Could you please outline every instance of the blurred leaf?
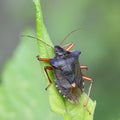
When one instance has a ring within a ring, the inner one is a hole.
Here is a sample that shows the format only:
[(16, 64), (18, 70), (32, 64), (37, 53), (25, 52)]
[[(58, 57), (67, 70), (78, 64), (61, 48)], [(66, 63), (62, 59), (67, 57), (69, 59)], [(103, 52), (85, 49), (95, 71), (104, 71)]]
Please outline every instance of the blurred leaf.
[[(37, 55), (37, 51), (35, 42), (37, 41), (29, 39), (28, 38), (24, 38), (16, 49), (14, 54), (10, 61), (6, 64), (4, 71), (2, 75), (2, 79), (3, 83), (0, 89), (0, 120), (48, 120), (48, 119), (51, 120), (55, 119), (59, 120), (60, 117), (53, 114), (52, 113), (49, 109), (49, 106), (46, 92), (44, 89), (45, 84), (43, 74), (42, 76), (42, 72), (39, 73), (39, 64), (37, 64), (37, 61), (35, 56)], [(30, 35), (34, 33), (32, 32), (29, 31), (22, 33)]]
[[(86, 94), (83, 94), (79, 101), (81, 101), (79, 105), (74, 105), (69, 102), (60, 95), (57, 90), (55, 86), (54, 81), (53, 82), (53, 83), (48, 89), (50, 103), (52, 110), (56, 112), (57, 113), (62, 114), (60, 115), (64, 116), (65, 120), (79, 120), (77, 119), (84, 120), (91, 120), (93, 119), (93, 115), (96, 103), (97, 102), (93, 102), (90, 98), (87, 108), (91, 111), (92, 114), (91, 115), (84, 109), (83, 104), (86, 98)], [(36, 19), (37, 33), (37, 37), (43, 40), (48, 44), (51, 44), (49, 45), (53, 46), (51, 42), (48, 34), (43, 23), (42, 12), (40, 6), (40, 4), (38, 0), (33, 0), (35, 4), (36, 8)], [(40, 52), (40, 57), (43, 58), (49, 58), (53, 57), (53, 49), (48, 46), (40, 41), (38, 41), (38, 44)], [(45, 67), (43, 66), (49, 65), (43, 62), (40, 62), (42, 70)], [(51, 74), (50, 72), (50, 76), (53, 81), (54, 79), (52, 72)], [(43, 73), (42, 71), (41, 75)]]

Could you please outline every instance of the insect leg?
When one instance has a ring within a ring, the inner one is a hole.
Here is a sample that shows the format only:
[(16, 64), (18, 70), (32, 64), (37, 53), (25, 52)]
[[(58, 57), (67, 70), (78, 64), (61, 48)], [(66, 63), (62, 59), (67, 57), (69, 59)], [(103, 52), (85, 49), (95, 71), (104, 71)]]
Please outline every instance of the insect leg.
[(41, 58), (38, 56), (40, 55), (36, 56), (39, 61), (50, 62), (50, 58)]
[[(51, 79), (50, 78), (47, 70), (52, 70), (54, 69), (50, 66), (45, 66), (44, 69), (46, 74), (48, 78), (49, 83), (47, 87), (44, 89), (47, 90), (48, 88), (52, 83)], [(39, 61), (50, 62), (50, 58), (41, 58), (38, 56), (40, 55), (36, 56)]]
[(84, 106), (89, 113), (90, 114), (91, 114), (87, 108), (86, 108), (89, 98), (92, 86), (92, 84), (93, 80), (91, 78), (84, 76), (82, 76), (83, 79), (90, 82), (90, 83), (87, 96), (85, 103), (84, 101)]
[(74, 45), (73, 43), (70, 43), (64, 46), (63, 47), (66, 51), (70, 51)]
[(81, 70), (82, 69), (88, 70), (88, 67), (86, 66), (80, 66)]
[(91, 78), (84, 76), (82, 76), (83, 79), (87, 81), (93, 82)]
[(44, 89), (47, 90), (49, 88), (52, 83), (51, 79), (50, 78), (47, 70), (52, 70), (54, 69), (50, 66), (45, 66), (44, 69), (46, 74), (48, 78), (49, 83), (47, 87)]
[(80, 68), (82, 71), (82, 75), (85, 75), (88, 69), (88, 67), (86, 66), (82, 66), (84, 65), (80, 66)]

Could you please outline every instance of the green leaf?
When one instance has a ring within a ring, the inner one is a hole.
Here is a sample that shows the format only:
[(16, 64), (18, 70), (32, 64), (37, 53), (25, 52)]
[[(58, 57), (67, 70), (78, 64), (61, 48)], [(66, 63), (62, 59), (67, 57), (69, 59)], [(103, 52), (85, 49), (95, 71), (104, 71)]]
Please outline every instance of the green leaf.
[[(37, 47), (36, 40), (32, 40), (29, 38), (22, 38), (22, 39), (19, 45), (15, 51), (13, 56), (7, 63), (4, 69), (2, 76), (2, 83), (0, 89), (0, 120), (49, 120), (57, 119), (60, 120), (60, 117), (54, 114), (49, 110), (49, 106), (47, 94), (45, 90), (44, 91), (45, 82), (44, 77), (42, 73), (39, 69), (39, 63), (36, 59), (37, 51), (38, 51)], [(22, 34), (29, 35), (33, 35), (34, 31), (27, 30), (27, 31)]]
[[(86, 98), (86, 94), (84, 92), (82, 96), (81, 96), (79, 105), (74, 105), (69, 102), (60, 95), (57, 90), (55, 86), (54, 81), (53, 73), (51, 72), (50, 71), (50, 76), (53, 81), (51, 86), (48, 89), (49, 99), (52, 111), (53, 111), (60, 114), (64, 117), (65, 120), (92, 120), (93, 118), (94, 111), (96, 104), (96, 102), (89, 99), (89, 101), (87, 107), (90, 110), (91, 114), (91, 115), (84, 109), (83, 104)], [(49, 45), (53, 46), (51, 42), (48, 34), (44, 25), (43, 21), (42, 12), (40, 6), (39, 0), (33, 0), (35, 4), (36, 8), (36, 21), (37, 33), (37, 37), (43, 40), (48, 44), (51, 44)], [(53, 57), (54, 53), (53, 54), (53, 49), (48, 46), (40, 41), (38, 41), (39, 51), (39, 53), (41, 58), (49, 58)], [(49, 64), (42, 62), (40, 62), (41, 67), (42, 71), (45, 65), (46, 66)], [(45, 77), (47, 81), (47, 77), (45, 75)], [(40, 74), (43, 74), (43, 70), (42, 73)]]

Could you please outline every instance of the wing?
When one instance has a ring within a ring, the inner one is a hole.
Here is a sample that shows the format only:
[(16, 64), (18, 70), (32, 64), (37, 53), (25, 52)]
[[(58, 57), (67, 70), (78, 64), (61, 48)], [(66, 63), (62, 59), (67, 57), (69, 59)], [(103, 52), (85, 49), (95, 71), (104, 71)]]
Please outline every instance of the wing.
[(82, 78), (82, 73), (80, 67), (79, 61), (77, 60), (76, 59), (74, 65), (75, 63), (75, 72), (74, 70), (75, 78), (75, 82), (80, 89), (83, 90), (84, 86), (83, 83), (84, 85), (84, 80)]
[(77, 86), (73, 88), (72, 88), (70, 83), (62, 73), (61, 70), (55, 70), (57, 69), (54, 70), (55, 80), (56, 86), (60, 94), (67, 99), (72, 103), (77, 104), (79, 103), (79, 99), (82, 93), (81, 89)]

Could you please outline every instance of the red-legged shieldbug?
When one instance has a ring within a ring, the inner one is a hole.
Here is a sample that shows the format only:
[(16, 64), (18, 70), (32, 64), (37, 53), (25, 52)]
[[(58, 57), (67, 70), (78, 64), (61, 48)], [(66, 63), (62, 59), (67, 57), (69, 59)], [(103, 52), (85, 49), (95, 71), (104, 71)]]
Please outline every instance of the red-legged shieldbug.
[[(37, 57), (38, 60), (41, 61), (47, 62), (51, 65), (49, 66), (45, 66), (44, 69), (46, 74), (48, 78), (49, 84), (46, 88), (46, 90), (49, 88), (52, 83), (52, 81), (50, 78), (49, 73), (48, 75), (48, 70), (52, 70), (54, 74), (54, 79), (56, 86), (57, 89), (60, 94), (69, 101), (73, 104), (78, 104), (79, 102), (80, 97), (84, 90), (84, 82), (85, 80), (90, 82), (90, 86), (89, 87), (87, 96), (86, 100), (84, 104), (85, 109), (88, 102), (92, 86), (92, 79), (83, 75), (81, 70), (83, 69), (87, 70), (88, 69), (87, 66), (81, 66), (79, 62), (79, 55), (82, 53), (78, 50), (71, 51), (71, 50), (74, 45), (73, 43), (70, 43), (66, 45), (62, 47), (58, 45), (54, 46), (54, 57), (52, 58), (42, 58), (38, 56)], [(62, 42), (72, 33), (76, 31), (75, 29), (74, 31), (70, 32), (65, 38)], [(37, 38), (35, 39), (39, 40), (47, 45), (51, 47), (51, 46), (41, 40)], [(88, 112), (90, 113), (89, 110)], [(33, 36), (32, 38), (34, 38)]]

